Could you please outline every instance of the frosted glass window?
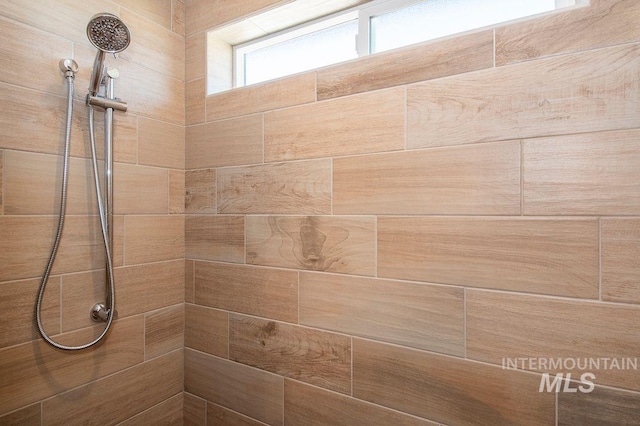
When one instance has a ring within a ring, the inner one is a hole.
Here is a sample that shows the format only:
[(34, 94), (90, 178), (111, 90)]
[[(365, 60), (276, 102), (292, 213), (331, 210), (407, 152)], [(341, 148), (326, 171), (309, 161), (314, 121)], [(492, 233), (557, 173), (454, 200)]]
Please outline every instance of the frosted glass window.
[(248, 85), (304, 71), (348, 60), (358, 58), (355, 46), (355, 39), (358, 29), (358, 20), (353, 20), (302, 36), (265, 47), (244, 54), (244, 84)]
[(495, 24), (556, 9), (556, 0), (426, 0), (404, 8), (377, 16), (371, 17), (371, 29), (370, 50), (372, 54), (419, 42), (433, 39)]
[[(590, 0), (372, 0), (335, 13), (304, 22), (300, 14), (308, 5), (297, 11), (295, 22), (302, 22), (290, 27), (281, 22), (279, 27), (275, 19), (288, 14), (275, 13), (272, 21), (262, 17), (273, 29), (270, 33), (264, 30), (250, 18), (227, 27), (210, 31), (207, 47), (208, 51), (207, 94), (262, 82), (354, 59), (363, 56), (425, 41), (496, 25), (569, 7), (587, 6)], [(354, 0), (318, 0), (317, 4), (325, 3), (352, 4)], [(261, 33), (261, 37), (250, 39), (257, 33)], [(289, 5), (299, 3), (292, 0)], [(233, 70), (227, 67), (231, 62)]]

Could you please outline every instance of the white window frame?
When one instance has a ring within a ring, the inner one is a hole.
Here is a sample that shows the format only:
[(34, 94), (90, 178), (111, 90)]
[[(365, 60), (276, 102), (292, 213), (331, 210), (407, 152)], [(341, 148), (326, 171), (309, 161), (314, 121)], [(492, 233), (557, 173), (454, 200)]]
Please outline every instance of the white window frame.
[(340, 12), (291, 27), (284, 30), (237, 45), (233, 47), (233, 54), (234, 58), (233, 65), (233, 83), (234, 87), (245, 86), (245, 59), (244, 55), (257, 50), (289, 40), (319, 31), (350, 21), (358, 19), (358, 15), (357, 10), (349, 9), (349, 10)]
[[(232, 72), (233, 88), (245, 86), (245, 71), (244, 55), (253, 51), (318, 31), (353, 20), (358, 19), (358, 31), (355, 42), (358, 57), (370, 55), (371, 39), (371, 18), (403, 8), (424, 0), (375, 0), (368, 3), (310, 21), (252, 40), (233, 46), (233, 68)], [(576, 7), (587, 6), (590, 0), (555, 0), (556, 10), (561, 9), (566, 10)], [(524, 17), (520, 19), (528, 19), (531, 17)], [(505, 25), (501, 23), (494, 26)], [(474, 31), (483, 29), (479, 28)]]

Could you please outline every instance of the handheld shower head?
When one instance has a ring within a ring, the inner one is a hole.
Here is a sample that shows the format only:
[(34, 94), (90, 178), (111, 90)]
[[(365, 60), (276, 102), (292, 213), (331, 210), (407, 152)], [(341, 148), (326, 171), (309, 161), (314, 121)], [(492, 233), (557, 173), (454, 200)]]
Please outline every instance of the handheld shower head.
[(94, 64), (89, 90), (91, 96), (95, 96), (99, 89), (101, 80), (103, 79), (104, 57), (105, 53), (117, 53), (126, 49), (129, 45), (131, 39), (131, 35), (127, 26), (115, 15), (108, 13), (100, 13), (92, 17), (87, 27), (87, 35), (90, 41), (98, 50)]

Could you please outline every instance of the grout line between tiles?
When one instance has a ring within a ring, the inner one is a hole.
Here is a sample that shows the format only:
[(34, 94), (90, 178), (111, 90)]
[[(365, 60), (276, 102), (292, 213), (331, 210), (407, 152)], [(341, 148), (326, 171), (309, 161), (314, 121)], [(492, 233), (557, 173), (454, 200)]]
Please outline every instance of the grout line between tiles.
[(409, 413), (404, 411), (364, 399), (338, 392), (312, 383), (306, 382), (293, 378), (286, 378), (291, 381), (302, 384), (302, 385), (312, 387), (323, 392), (329, 393), (341, 398), (346, 398), (351, 399), (370, 407), (375, 407), (386, 412), (392, 412), (400, 414), (406, 418), (410, 418), (422, 421), (427, 420), (439, 426), (448, 426), (442, 423), (438, 423), (434, 422), (428, 418)]
[(207, 425), (208, 423), (207, 415), (208, 413), (208, 407), (209, 403), (208, 400), (204, 399), (205, 404), (204, 405), (204, 424)]

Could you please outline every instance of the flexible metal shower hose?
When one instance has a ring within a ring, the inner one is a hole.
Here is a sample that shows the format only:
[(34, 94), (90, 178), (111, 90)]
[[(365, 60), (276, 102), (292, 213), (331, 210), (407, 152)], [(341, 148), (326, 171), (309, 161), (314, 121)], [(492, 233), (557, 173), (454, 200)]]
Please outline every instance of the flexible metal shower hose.
[(40, 284), (35, 311), (38, 330), (43, 339), (48, 343), (56, 348), (70, 351), (86, 349), (100, 342), (108, 332), (114, 319), (115, 293), (112, 262), (108, 236), (106, 218), (100, 189), (95, 144), (93, 118), (93, 108), (89, 105), (89, 123), (93, 169), (103, 242), (107, 259), (109, 296), (108, 301), (109, 305), (106, 325), (101, 334), (94, 340), (88, 343), (76, 346), (69, 346), (58, 343), (48, 336), (43, 326), (41, 316), (42, 302), (48, 279), (56, 257), (63, 231), (67, 198), (68, 174), (70, 150), (70, 141), (73, 111), (74, 78), (72, 74), (66, 77), (68, 84), (68, 96), (65, 138), (64, 161), (59, 219), (56, 236), (47, 265)]

